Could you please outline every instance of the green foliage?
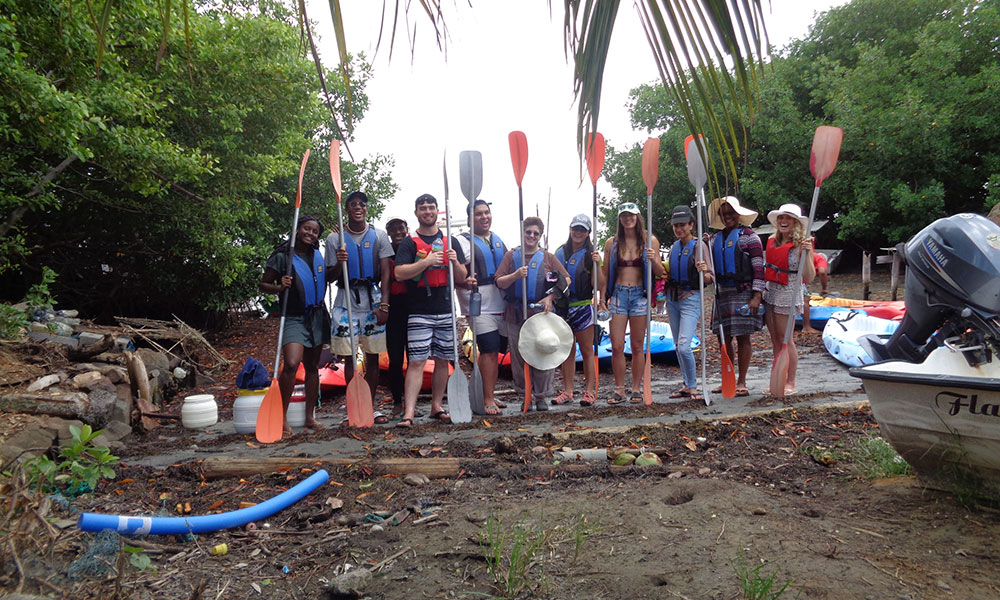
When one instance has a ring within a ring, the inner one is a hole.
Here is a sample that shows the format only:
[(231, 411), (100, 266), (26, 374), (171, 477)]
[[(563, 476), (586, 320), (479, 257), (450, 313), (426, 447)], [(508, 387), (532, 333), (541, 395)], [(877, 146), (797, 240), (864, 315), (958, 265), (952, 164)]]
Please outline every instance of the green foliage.
[(129, 554), (129, 564), (139, 571), (144, 571), (148, 570), (153, 572), (157, 572), (157, 568), (153, 565), (149, 555), (145, 553), (143, 548), (125, 545), (124, 545), (122, 549), (125, 553)]
[[(997, 61), (996, 31), (1000, 30), (1000, 2), (965, 0), (856, 0), (821, 14), (807, 36), (778, 54), (760, 85), (759, 107), (753, 119), (739, 116), (748, 134), (741, 145), (743, 159), (736, 165), (739, 181), (719, 181), (719, 188), (706, 190), (707, 199), (730, 193), (763, 214), (789, 201), (807, 208), (814, 183), (808, 168), (813, 131), (822, 123), (839, 126), (846, 132), (837, 169), (824, 184), (816, 218), (834, 219), (839, 239), (872, 249), (903, 241), (937, 218), (964, 211), (984, 211), (1000, 201), (1000, 93), (1000, 65)], [(633, 125), (653, 131), (669, 128), (661, 137), (660, 176), (654, 196), (654, 231), (663, 234), (671, 206), (693, 197), (694, 191), (686, 178), (681, 117), (674, 97), (661, 86), (644, 85), (633, 90), (630, 107)], [(637, 172), (640, 152), (637, 145), (610, 156), (605, 170), (621, 199), (635, 200), (642, 184)]]
[(55, 302), (52, 297), (49, 287), (55, 280), (57, 275), (54, 271), (46, 266), (42, 266), (42, 280), (30, 287), (23, 301), (26, 306), (23, 310), (7, 304), (0, 304), (0, 339), (14, 339), (18, 337), (22, 329), (26, 329), (29, 325), (30, 319), (36, 310), (48, 310), (53, 308)]
[[(544, 552), (550, 541), (551, 530), (529, 526), (523, 520), (509, 528), (504, 526), (501, 520), (500, 510), (496, 510), (489, 517), (480, 536), (480, 547), (487, 564), (487, 570), (493, 578), (495, 587), (503, 598), (512, 599), (520, 597), (522, 593), (530, 589), (545, 595), (548, 586), (540, 561), (536, 560)], [(532, 567), (537, 567), (538, 573), (531, 573)]]
[(95, 445), (93, 440), (101, 434), (103, 430), (94, 431), (89, 424), (82, 427), (70, 426), (72, 442), (61, 449), (57, 460), (53, 460), (46, 456), (37, 457), (25, 463), (25, 470), (32, 485), (38, 485), (48, 489), (57, 489), (69, 495), (75, 495), (95, 490), (99, 480), (115, 478), (115, 472), (111, 465), (118, 461), (118, 457), (111, 454), (108, 447)]
[(853, 449), (849, 453), (853, 463), (853, 470), (861, 477), (868, 480), (882, 478), (906, 476), (910, 474), (910, 467), (888, 442), (878, 435), (870, 434), (868, 436), (860, 438)]
[[(0, 0), (0, 141), (0, 213), (10, 216), (0, 226), (0, 269), (10, 283), (31, 264), (46, 263), (62, 274), (54, 295), (99, 318), (141, 312), (148, 316), (218, 311), (254, 295), (264, 260), (289, 227), (300, 159), (308, 147), (314, 150), (302, 208), (328, 215), (332, 187), (321, 158), (338, 128), (325, 104), (314, 63), (304, 55), (295, 10), (281, 2), (266, 0), (249, 4), (219, 0), (200, 3), (197, 12), (178, 3), (132, 0), (118, 2), (104, 34), (108, 42), (98, 75), (94, 74), (98, 45), (87, 10), (67, 11), (62, 0)], [(345, 190), (365, 186), (376, 200), (388, 197), (396, 188), (387, 174), (391, 159), (377, 155), (343, 167)], [(371, 75), (370, 66), (357, 56), (350, 66), (355, 117), (360, 118), (368, 107), (364, 87)], [(326, 76), (334, 110), (344, 111), (343, 79)], [(163, 28), (164, 10), (179, 24), (186, 9), (187, 27)]]
[(779, 587), (777, 582), (778, 568), (768, 573), (762, 571), (769, 565), (763, 562), (752, 569), (748, 563), (745, 555), (742, 550), (736, 563), (732, 565), (737, 576), (744, 600), (776, 600), (782, 597), (792, 583), (791, 579), (786, 581)]

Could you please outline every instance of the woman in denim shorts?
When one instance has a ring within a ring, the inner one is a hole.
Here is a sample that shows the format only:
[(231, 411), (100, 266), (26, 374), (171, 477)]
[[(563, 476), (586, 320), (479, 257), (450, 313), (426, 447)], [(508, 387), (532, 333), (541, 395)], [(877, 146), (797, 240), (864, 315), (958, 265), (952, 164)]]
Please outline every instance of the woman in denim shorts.
[(641, 380), (645, 365), (645, 356), (643, 346), (647, 320), (646, 270), (651, 268), (653, 278), (659, 277), (665, 271), (659, 259), (660, 245), (656, 237), (650, 234), (651, 247), (647, 249), (647, 232), (638, 205), (632, 201), (619, 205), (617, 230), (615, 236), (606, 243), (604, 251), (604, 270), (607, 286), (604, 301), (605, 307), (611, 314), (609, 333), (612, 344), (612, 362), (615, 384), (614, 392), (608, 401), (609, 405), (623, 402), (625, 397), (625, 360), (624, 351), (626, 326), (630, 329), (632, 384), (630, 399), (633, 403), (642, 402)]

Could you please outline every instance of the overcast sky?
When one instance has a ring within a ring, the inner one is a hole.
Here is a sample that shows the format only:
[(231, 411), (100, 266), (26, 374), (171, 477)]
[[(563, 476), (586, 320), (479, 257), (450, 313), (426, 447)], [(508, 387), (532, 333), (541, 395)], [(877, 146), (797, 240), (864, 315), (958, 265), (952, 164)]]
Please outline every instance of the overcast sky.
[[(375, 153), (394, 155), (396, 164), (392, 174), (400, 190), (388, 203), (381, 222), (391, 215), (407, 217), (413, 228), (413, 200), (422, 193), (434, 194), (444, 208), (442, 157), (446, 149), (452, 215), (462, 216), (466, 202), (459, 185), (458, 155), (461, 150), (478, 150), (483, 154), (484, 179), (481, 197), (493, 203), (494, 229), (512, 245), (517, 245), (518, 197), (509, 154), (508, 133), (519, 129), (527, 135), (529, 158), (523, 185), (526, 216), (535, 214), (536, 202), (544, 219), (550, 188), (552, 201), (550, 228), (562, 237), (573, 214), (591, 212), (592, 187), (584, 169), (582, 186), (579, 160), (576, 151), (576, 109), (573, 100), (572, 66), (564, 59), (562, 2), (553, 1), (551, 18), (546, 1), (536, 0), (474, 0), (473, 9), (463, 0), (444, 0), (449, 31), (446, 55), (435, 48), (430, 23), (415, 2), (410, 27), (416, 24), (417, 49), (412, 61), (405, 30), (397, 32), (396, 46), (390, 61), (388, 39), (391, 21), (386, 23), (381, 49), (374, 55), (383, 3), (373, 0), (342, 1), (348, 49), (374, 57), (374, 76), (367, 86), (370, 107), (349, 145), (356, 159)], [(609, 144), (621, 149), (660, 133), (632, 130), (626, 105), (630, 88), (660, 79), (632, 2), (622, 2), (605, 73), (599, 127)], [(772, 0), (769, 13), (765, 2), (765, 20), (772, 45), (778, 48), (805, 35), (817, 12), (846, 2), (842, 0)], [(330, 69), (336, 67), (337, 45), (330, 29), (329, 1), (309, 0), (310, 19), (320, 22), (321, 56)], [(598, 192), (610, 197), (613, 189), (601, 178)]]

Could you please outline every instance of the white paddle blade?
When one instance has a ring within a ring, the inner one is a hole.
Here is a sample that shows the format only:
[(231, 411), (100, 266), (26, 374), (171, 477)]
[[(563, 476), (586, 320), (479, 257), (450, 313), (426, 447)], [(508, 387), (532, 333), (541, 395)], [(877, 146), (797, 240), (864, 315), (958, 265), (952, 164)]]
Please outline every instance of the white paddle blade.
[[(696, 189), (700, 189), (705, 186), (707, 180), (707, 176), (704, 159), (699, 149), (695, 136), (691, 135), (685, 139), (685, 154), (689, 180)], [(707, 139), (703, 136), (699, 135), (703, 145), (707, 150)]]
[(472, 417), (472, 412), (468, 392), (468, 381), (461, 369), (456, 367), (455, 371), (451, 375), (448, 380), (447, 389), (448, 407), (451, 418), (454, 423), (467, 423), (471, 421)]
[(479, 151), (462, 151), (459, 156), (460, 164), (460, 181), (462, 192), (466, 199), (471, 203), (475, 201), (479, 196), (481, 192), (483, 181), (482, 155)]

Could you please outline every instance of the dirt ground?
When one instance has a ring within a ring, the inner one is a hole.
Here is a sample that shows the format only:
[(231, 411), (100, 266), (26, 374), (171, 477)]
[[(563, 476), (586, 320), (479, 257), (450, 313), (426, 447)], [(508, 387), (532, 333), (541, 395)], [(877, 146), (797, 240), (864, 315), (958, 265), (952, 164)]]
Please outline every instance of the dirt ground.
[[(278, 455), (317, 458), (316, 464), (265, 475), (206, 479), (198, 462), (184, 461), (167, 467), (139, 466), (148, 457), (200, 446), (225, 459), (235, 445), (254, 455), (253, 436), (199, 436), (177, 427), (134, 433), (113, 479), (71, 502), (37, 496), (8, 477), (0, 490), (3, 496), (0, 589), (64, 598), (325, 598), (328, 581), (365, 566), (375, 575), (360, 594), (373, 598), (531, 597), (536, 598), (744, 598), (738, 571), (760, 567), (758, 576), (774, 576), (774, 590), (791, 581), (786, 597), (879, 599), (1000, 598), (1000, 581), (995, 568), (1000, 553), (1000, 512), (925, 488), (912, 476), (867, 481), (858, 475), (854, 449), (879, 433), (867, 405), (843, 401), (833, 409), (806, 406), (823, 393), (778, 402), (755, 399), (756, 413), (710, 421), (698, 418), (705, 407), (687, 403), (507, 415), (463, 426), (428, 424), (408, 432), (385, 427), (362, 430), (334, 426), (320, 433), (297, 435), (279, 448)], [(299, 482), (339, 451), (332, 444), (346, 438), (363, 450), (355, 458), (458, 458), (458, 474), (417, 485), (362, 465), (329, 467), (330, 481), (293, 506), (254, 526), (188, 537), (155, 536), (125, 541), (151, 560), (149, 569), (131, 566), (117, 536), (100, 537), (77, 531), (76, 512), (174, 516), (189, 503), (193, 515), (236, 510), (241, 502), (260, 502)], [(247, 318), (211, 339), (218, 351), (237, 361), (274, 343), (273, 322)], [(664, 467), (645, 468), (558, 458), (560, 449), (652, 448), (663, 457)], [(763, 332), (755, 338), (755, 366), (765, 369), (771, 356)], [(824, 353), (819, 336), (802, 336), (802, 353)], [(658, 365), (656, 379), (677, 379), (677, 367)], [(628, 415), (621, 427), (594, 427), (592, 422)], [(327, 445), (323, 453), (302, 451), (308, 441)], [(224, 419), (233, 398), (217, 393)], [(210, 549), (227, 543), (228, 553), (212, 556)], [(406, 520), (379, 522), (380, 515), (394, 514)], [(336, 399), (320, 411), (338, 412)], [(495, 568), (486, 556), (505, 556)], [(230, 382), (236, 371), (217, 377)]]

